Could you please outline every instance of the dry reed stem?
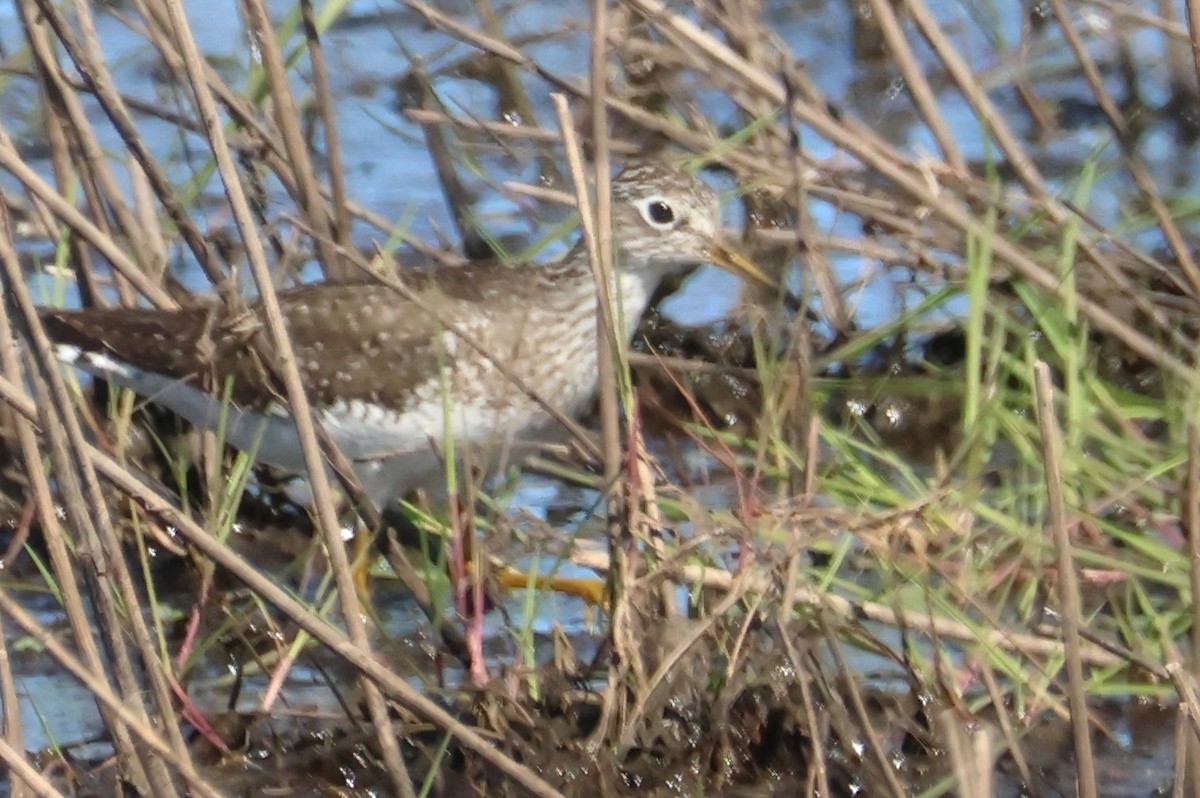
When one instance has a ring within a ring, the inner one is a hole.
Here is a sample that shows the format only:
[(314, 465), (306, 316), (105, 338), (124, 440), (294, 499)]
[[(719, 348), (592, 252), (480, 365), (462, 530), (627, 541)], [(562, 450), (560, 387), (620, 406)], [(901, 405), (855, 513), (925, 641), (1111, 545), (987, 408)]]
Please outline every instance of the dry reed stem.
[(1077, 784), (1081, 798), (1095, 798), (1097, 794), (1096, 771), (1092, 752), (1090, 718), (1086, 700), (1081, 649), (1080, 628), (1082, 624), (1079, 593), (1068, 528), (1062, 481), (1061, 434), (1055, 416), (1053, 379), (1049, 365), (1039, 361), (1034, 367), (1037, 416), (1043, 444), (1047, 498), (1050, 511), (1050, 524), (1058, 557), (1058, 589), (1063, 629), (1065, 663), (1068, 676), (1068, 695), (1071, 711)]
[[(815, 285), (824, 313), (837, 336), (851, 337), (855, 326), (854, 317), (846, 298), (848, 292), (842, 291), (831, 260), (827, 255), (830, 249), (824, 236), (816, 234), (807, 199), (813, 190), (808, 172), (798, 154), (800, 150), (799, 126), (789, 116), (787, 123), (789, 129), (795, 131), (796, 147), (788, 157), (794, 182), (796, 221), (794, 240), (798, 251), (805, 254), (805, 279)], [(786, 289), (781, 288), (768, 297), (773, 305), (783, 297)], [(779, 284), (784, 287), (787, 282), (785, 274), (779, 276)], [(810, 299), (806, 294), (804, 301), (806, 306)], [(755, 301), (752, 294), (749, 301)]]
[[(1200, 84), (1200, 0), (1186, 0), (1187, 26), (1185, 31), (1177, 32), (1177, 37), (1187, 36), (1191, 43), (1191, 52), (1193, 60), (1194, 78)], [(1114, 4), (1118, 11), (1122, 9), (1125, 4)]]
[(517, 66), (537, 70), (536, 65), (519, 49), (500, 39), (486, 35), (482, 32), (463, 23), (427, 4), (413, 0), (405, 0), (405, 4), (425, 17), (428, 24), (466, 42), (472, 43), (483, 51), (488, 52)]
[[(840, 289), (829, 253), (836, 251), (827, 233), (819, 233), (812, 217), (809, 199), (815, 187), (801, 154), (802, 150), (800, 126), (795, 123), (790, 114), (786, 114), (786, 124), (795, 137), (788, 159), (794, 184), (793, 205), (796, 215), (793, 244), (804, 257), (806, 276), (815, 283), (825, 314), (837, 335), (849, 337), (854, 330), (854, 317), (847, 300), (848, 293)], [(769, 231), (751, 229), (746, 232), (766, 244), (770, 243)], [(782, 300), (786, 291), (787, 273), (778, 276), (780, 289), (772, 301)], [(798, 314), (797, 327), (804, 324), (799, 320), (807, 316), (811, 300), (807, 293), (802, 299), (804, 311)], [(860, 246), (854, 252), (865, 254)]]
[(992, 740), (987, 727), (972, 729), (964, 725), (954, 711), (946, 710), (941, 715), (942, 727), (956, 780), (957, 795), (963, 798), (994, 798), (993, 774), (995, 766)]
[[(819, 623), (823, 630), (823, 638), (836, 663), (836, 669), (842, 688), (838, 693), (842, 701), (849, 697), (850, 708), (857, 721), (855, 728), (860, 729), (866, 739), (862, 742), (865, 752), (858, 755), (860, 759), (869, 768), (868, 772), (882, 779), (883, 785), (875, 783), (873, 789), (868, 790), (869, 794), (878, 795), (883, 788), (895, 798), (905, 798), (906, 792), (896, 773), (882, 739), (872, 723), (860, 688), (853, 671), (848, 666), (842, 653), (839, 638), (822, 619)], [(843, 729), (841, 733), (845, 743), (853, 740), (857, 743), (858, 739)]]
[(1192, 739), (1200, 738), (1200, 694), (1194, 674), (1185, 669), (1175, 651), (1172, 657), (1173, 661), (1166, 666), (1167, 673), (1176, 691), (1180, 704), (1182, 718), (1190, 730)]
[[(628, 472), (626, 479), (628, 487), (626, 521), (635, 540), (640, 540), (652, 553), (657, 564), (667, 560), (668, 550), (661, 533), (665, 526), (658, 499), (656, 484), (662, 472), (651, 467), (653, 460), (648, 449), (646, 431), (639, 413), (633, 408), (626, 416), (626, 438), (628, 453), (626, 457)], [(681, 616), (674, 585), (664, 579), (658, 589), (657, 599), (663, 616), (668, 619)]]
[[(301, 116), (290, 87), (289, 76), (273, 26), (265, 8), (258, 0), (243, 0), (251, 30), (260, 48), (262, 65), (271, 102), (271, 118), (283, 144), (283, 155), (290, 167), (296, 184), (292, 192), (303, 216), (313, 233), (319, 262), (329, 279), (345, 277), (347, 273), (341, 262), (340, 254), (332, 235), (330, 213), (321, 196), (308, 145), (301, 130)], [(190, 78), (196, 91), (202, 87), (200, 67), (189, 67)], [(252, 229), (244, 225), (249, 219), (248, 212), (246, 219), (239, 221), (243, 233), (251, 233)], [(217, 122), (215, 101), (211, 97), (213, 122)], [(228, 150), (223, 137), (214, 141)], [(250, 257), (251, 267), (255, 270), (255, 257)], [(269, 308), (269, 299), (263, 306)]]
[(1084, 76), (1113, 130), (1116, 141), (1121, 145), (1124, 158), (1123, 163), (1148, 202), (1158, 224), (1187, 279), (1192, 297), (1200, 297), (1200, 271), (1192, 257), (1190, 247), (1176, 224), (1170, 210), (1158, 191), (1142, 160), (1128, 142), (1129, 131), (1125, 117), (1107, 90), (1103, 78), (1071, 21), (1069, 12), (1063, 0), (1050, 0), (1051, 8)]
[[(373, 681), (412, 712), (425, 718), (455, 736), (465, 748), (472, 751), (533, 793), (546, 798), (562, 798), (560, 794), (532, 771), (496, 750), (492, 743), (451, 715), (438, 704), (420, 693), (402, 677), (389, 670), (374, 657), (369, 656), (344, 633), (303, 605), (256, 568), (174, 506), (146, 486), (136, 475), (101, 451), (90, 446), (85, 450), (89, 461), (107, 481), (149, 513), (176, 530), (184, 540), (290, 619), (358, 671)], [(0, 378), (0, 398), (19, 414), (30, 420), (38, 418), (37, 405), (21, 389), (5, 378)]]
[[(307, 468), (318, 524), (334, 576), (343, 617), (351, 642), (369, 658), (371, 649), (350, 563), (334, 508), (332, 493), (316, 433), (312, 410), (307, 399), (268, 264), (236, 168), (230, 156), (213, 97), (203, 81), (202, 62), (182, 7), (176, 2), (168, 2), (168, 10), (198, 110), (205, 127), (231, 209), (242, 236), (252, 274), (259, 291), (266, 326), (275, 357), (264, 361), (275, 364), (286, 391)], [(251, 29), (255, 32), (288, 155), (300, 174), (301, 196), (309, 220), (322, 233), (317, 244), (328, 264), (337, 263), (328, 234), (328, 216), (317, 207), (321, 204), (296, 118), (295, 108), (275, 33), (265, 9), (257, 0), (246, 0), (245, 6)], [(361, 684), (387, 772), (398, 795), (410, 798), (416, 796), (396, 737), (391, 728), (387, 705), (377, 685), (364, 678)]]
[[(84, 31), (84, 45), (77, 44), (71, 35), (69, 26), (50, 0), (37, 0), (41, 17), (52, 26), (56, 35), (73, 62), (83, 81), (107, 115), (110, 122), (145, 172), (165, 210), (213, 284), (220, 286), (221, 274), (216, 270), (208, 243), (177, 198), (172, 186), (139, 134), (128, 109), (124, 104), (104, 60), (87, 3), (75, 2), (76, 15)], [(123, 237), (134, 248), (143, 271), (156, 271), (159, 265), (151, 261), (152, 251), (144, 249), (136, 221), (122, 200), (117, 181), (108, 168), (100, 146), (77, 98), (71, 92), (64, 92), (69, 108), (78, 105), (72, 112), (72, 129), (85, 149), (84, 164), (101, 178), (108, 206), (114, 209), (121, 224)]]
[[(58, 639), (54, 632), (42, 626), (4, 588), (0, 587), (0, 610), (14, 622), (22, 631), (43, 647), (53, 660), (88, 689), (94, 697), (103, 714), (115, 716), (120, 721), (118, 726), (131, 732), (145, 751), (156, 756), (156, 760), (174, 769), (197, 794), (217, 798), (223, 794), (199, 774), (188, 756), (178, 756), (170, 739), (164, 739), (152, 725), (147, 723), (138, 706), (132, 706), (129, 701), (115, 694), (103, 676), (103, 671), (97, 672), (78, 660)], [(153, 795), (168, 795), (174, 793), (170, 782), (155, 784), (155, 789), (167, 789)]]
[(1173, 749), (1174, 759), (1174, 767), (1173, 772), (1174, 782), (1171, 793), (1172, 798), (1188, 798), (1189, 794), (1187, 789), (1188, 767), (1186, 760), (1188, 749), (1188, 738), (1194, 736), (1187, 727), (1185, 719), (1180, 715), (1176, 720), (1175, 724), (1174, 745)]
[[(813, 679), (788, 630), (794, 604), (790, 599), (781, 602), (776, 611), (776, 628), (778, 637), (783, 643), (801, 692), (804, 716), (811, 748), (809, 761), (813, 764), (810, 775), (811, 793), (818, 798), (831, 798), (834, 794), (830, 788), (825, 741), (829, 732), (818, 720), (818, 706), (812, 688)], [(790, 595), (794, 579), (789, 579), (787, 594)]]
[[(497, 88), (497, 92), (504, 109), (504, 115), (533, 122), (537, 120), (536, 107), (522, 81), (520, 71), (515, 65), (501, 60), (497, 65), (497, 74), (493, 74), (493, 81)], [(474, 5), (484, 31), (489, 35), (498, 39), (505, 35), (502, 15), (497, 13), (490, 0), (474, 0)], [(544, 159), (541, 165), (544, 174), (557, 175), (557, 170), (550, 159)]]
[(1185, 668), (1181, 654), (1171, 637), (1164, 635), (1165, 656), (1167, 660), (1166, 671), (1175, 690), (1179, 706), (1176, 721), (1175, 750), (1175, 782), (1173, 795), (1194, 795), (1200, 787), (1200, 782), (1195, 782), (1196, 770), (1194, 761), (1189, 758), (1200, 740), (1200, 695), (1194, 663), (1191, 668)]
[[(42, 377), (33, 381), (41, 396), (41, 425), (50, 443), (49, 452), (67, 520), (77, 535), (81, 562), (88, 583), (100, 633), (105, 637), (109, 661), (104, 669), (97, 651), (91, 664), (101, 672), (112, 672), (128, 702), (140, 712), (143, 722), (149, 722), (128, 644), (128, 636), (139, 651), (161, 722), (165, 725), (177, 758), (187, 758), (187, 750), (173, 713), (173, 699), (142, 613), (122, 613), (117, 601), (125, 607), (141, 607), (141, 601), (122, 553), (96, 475), (82, 454), (86, 443), (64, 381), (50, 352), (50, 347), (8, 238), (0, 246), (5, 288), (28, 329), (27, 340)], [(117, 748), (134, 778), (165, 796), (175, 794), (162, 759), (153, 756), (141, 763), (142, 752), (133, 747), (120, 724), (112, 728)], [(15, 371), (11, 326), (5, 326), (6, 369)], [(25, 451), (27, 471), (39, 469), (42, 451)], [(56, 522), (46, 520), (57, 516), (56, 510), (43, 505), (45, 529), (62, 533)], [(84, 630), (80, 645), (93, 646), (89, 623), (77, 618), (75, 622)], [(65, 572), (73, 569), (65, 555), (67, 545), (62, 543), (62, 559), (55, 564)], [(7, 323), (7, 310), (0, 318)]]
[(978, 669), (991, 701), (994, 713), (1004, 738), (1007, 751), (1012, 757), (1023, 783), (1028, 785), (1034, 783), (1033, 772), (1022, 747), (1020, 738), (1014, 726), (1013, 719), (1004, 699), (992, 668), (988, 663), (983, 662)]
[[(609, 181), (607, 154), (607, 115), (602, 112), (597, 118), (597, 128), (604, 124), (604, 164), (596, 163), (596, 210), (594, 214), (583, 164), (582, 151), (577, 140), (567, 98), (561, 94), (553, 94), (552, 98), (579, 210), (584, 240), (596, 287), (596, 319), (601, 423), (602, 479), (606, 502), (606, 539), (613, 568), (609, 575), (609, 634), (616, 664), (608, 670), (608, 684), (601, 715), (593, 737), (598, 743), (626, 714), (626, 687), (631, 680), (636, 686), (642, 683), (641, 659), (638, 655), (628, 581), (631, 576), (628, 560), (625, 496), (621, 475), (621, 454), (618, 369), (617, 309), (613, 297), (615, 282), (611, 235), (611, 209), (607, 188)], [(605, 42), (593, 30), (592, 43), (593, 70), (597, 59), (603, 59)], [(602, 208), (606, 218), (599, 217)]]
[(911, 94), (915, 105), (923, 120), (938, 142), (944, 160), (952, 171), (964, 175), (969, 174), (969, 168), (952, 131), (943, 114), (935, 92), (931, 87), (900, 23), (892, 3), (887, 0), (869, 0), (874, 17), (883, 35), (892, 58), (903, 79), (905, 87)]
[(12, 771), (12, 798), (22, 798), (33, 793), (43, 798), (66, 798), (49, 781), (28, 762), (22, 749), (14, 746), (6, 738), (0, 737), (0, 758)]
[[(1191, 593), (1191, 631), (1190, 670), (1194, 678), (1200, 674), (1200, 601), (1196, 598), (1200, 596), (1200, 426), (1193, 420), (1187, 424), (1187, 465), (1184, 482), (1182, 517), (1186, 531), (1189, 560), (1189, 581)], [(1187, 765), (1191, 782), (1195, 786), (1200, 787), (1200, 735), (1190, 734), (1186, 737)]]
[[(1030, 658), (1052, 658), (1065, 656), (1062, 641), (1001, 628), (983, 630), (949, 619), (906, 609), (902, 615), (893, 607), (880, 602), (852, 600), (835, 594), (797, 588), (792, 595), (796, 606), (805, 606), (826, 611), (845, 621), (870, 620), (894, 627), (902, 627), (933, 637), (981, 644), (1002, 651), (1019, 653)], [(733, 573), (719, 568), (684, 565), (675, 565), (663, 572), (681, 585), (730, 590), (737, 579)], [(1079, 654), (1082, 661), (1094, 667), (1112, 667), (1130, 662), (1127, 658), (1097, 645), (1080, 647)], [(606, 553), (593, 549), (576, 549), (567, 557), (572, 564), (603, 572), (607, 571), (609, 561)], [(763, 573), (751, 575), (747, 588), (750, 592), (763, 593), (774, 590), (772, 576)]]
[[(428, 155), (433, 164), (436, 177), (457, 232), (458, 239), (462, 246), (484, 234), (477, 225), (472, 209), (472, 197), (458, 174), (457, 158), (447, 131), (433, 122), (420, 125)], [(441, 106), (441, 100), (436, 94), (423, 65), (418, 60), (410, 69), (405, 81), (406, 105), (425, 104)]]
[[(852, 121), (833, 117), (826, 106), (798, 97), (792, 101), (792, 112), (826, 139), (851, 154), (865, 166), (892, 181), (894, 185), (952, 227), (983, 240), (992, 240), (995, 258), (1039, 288), (1054, 296), (1061, 296), (1062, 285), (1054, 269), (1038, 263), (1021, 248), (993, 235), (966, 206), (929, 184), (927, 178), (874, 136), (868, 137)], [(678, 39), (682, 45), (709, 57), (714, 67), (726, 72), (748, 91), (758, 92), (781, 106), (788, 98), (784, 87), (773, 76), (755, 68), (693, 22), (668, 10), (659, 0), (625, 0), (655, 21), (661, 31)], [(1187, 364), (1163, 350), (1159, 343), (1093, 300), (1077, 296), (1077, 308), (1098, 330), (1114, 335), (1142, 357), (1190, 385), (1200, 382), (1200, 376)], [(1012, 141), (1004, 150), (1024, 179), (1034, 187), (1043, 185), (1027, 156)], [(1044, 190), (1034, 195), (1049, 210), (1057, 209)], [(971, 95), (978, 108), (995, 110), (986, 97)], [(908, 7), (916, 20), (919, 8), (927, 14), (919, 0), (914, 0)], [(931, 17), (924, 20), (926, 36), (937, 28)], [(953, 60), (967, 76), (971, 73), (955, 52)], [(949, 58), (952, 52), (941, 52), (943, 59)]]
[(20, 775), (23, 771), (21, 766), (29, 767), (25, 754), (24, 734), (21, 713), (21, 705), (11, 664), (7, 642), (8, 638), (3, 621), (3, 616), (0, 616), (0, 701), (3, 705), (3, 733), (0, 737), (8, 747), (0, 754), (11, 770), (15, 772), (10, 783), (11, 798), (28, 798), (32, 789), (31, 784), (23, 780)]
[[(331, 215), (329, 231), (332, 243), (340, 250), (347, 248), (350, 242), (351, 227), (340, 131), (336, 121), (336, 111), (329, 79), (329, 71), (314, 14), (312, 0), (301, 0), (300, 6), (306, 45), (312, 67), (316, 101), (322, 123), (325, 155), (328, 163), (328, 188), (331, 201), (329, 211)], [(335, 258), (326, 268), (332, 270), (332, 274), (342, 279), (354, 276), (347, 263), (343, 264), (340, 258)], [(316, 187), (319, 197), (324, 187), (318, 183)]]
[(736, 584), (712, 609), (710, 614), (700, 622), (690, 625), (686, 634), (663, 655), (655, 670), (638, 685), (633, 704), (623, 718), (619, 734), (615, 735), (616, 743), (622, 750), (634, 746), (639, 726), (647, 715), (647, 708), (656, 691), (670, 684), (669, 679), (688, 652), (702, 639), (711, 632), (714, 627), (734, 605), (743, 600), (746, 586)]
[[(595, 214), (592, 229), (584, 222), (584, 236), (592, 235), (589, 254), (597, 289), (597, 336), (600, 395), (601, 439), (604, 452), (603, 473), (607, 491), (608, 531), (612, 546), (628, 528), (627, 487), (621, 479), (622, 462), (620, 402), (624, 397), (624, 370), (627, 362), (622, 357), (627, 344), (618, 333), (623, 308), (618, 307), (613, 292), (619, 297), (613, 241), (611, 200), (611, 173), (608, 113), (604, 101), (608, 94), (609, 60), (607, 56), (609, 19), (606, 0), (591, 0), (591, 15), (589, 78), (593, 172), (595, 179)], [(554, 94), (553, 101), (580, 207), (581, 218), (588, 218), (586, 202), (588, 194), (583, 178), (582, 151), (574, 138), (567, 98), (561, 94)]]

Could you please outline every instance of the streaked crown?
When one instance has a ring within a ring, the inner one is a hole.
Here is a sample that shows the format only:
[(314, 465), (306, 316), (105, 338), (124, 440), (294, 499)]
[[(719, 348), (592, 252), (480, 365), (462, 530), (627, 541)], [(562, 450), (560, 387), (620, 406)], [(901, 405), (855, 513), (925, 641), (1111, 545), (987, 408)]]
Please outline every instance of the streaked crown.
[(710, 245), (715, 240), (720, 220), (720, 206), (716, 192), (698, 177), (658, 162), (639, 162), (622, 170), (612, 181), (613, 221), (618, 249), (618, 266), (626, 271), (667, 271), (704, 262), (710, 259)]

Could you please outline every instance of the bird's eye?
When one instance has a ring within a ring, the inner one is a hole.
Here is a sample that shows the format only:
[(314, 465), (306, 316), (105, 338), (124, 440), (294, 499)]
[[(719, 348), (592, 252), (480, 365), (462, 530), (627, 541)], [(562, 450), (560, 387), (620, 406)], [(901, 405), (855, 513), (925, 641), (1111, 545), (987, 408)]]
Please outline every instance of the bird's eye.
[(646, 222), (656, 228), (664, 229), (676, 223), (676, 215), (674, 210), (668, 202), (660, 197), (653, 197), (642, 201), (639, 205), (639, 209)]
[(674, 221), (674, 213), (669, 205), (662, 201), (652, 201), (648, 207), (648, 212), (652, 221), (659, 224), (668, 224)]

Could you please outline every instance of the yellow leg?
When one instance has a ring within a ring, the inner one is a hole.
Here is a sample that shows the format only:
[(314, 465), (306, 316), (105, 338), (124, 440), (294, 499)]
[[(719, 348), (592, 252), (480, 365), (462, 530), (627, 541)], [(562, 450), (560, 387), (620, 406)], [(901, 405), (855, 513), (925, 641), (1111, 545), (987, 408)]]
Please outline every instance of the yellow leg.
[(604, 606), (608, 597), (606, 581), (594, 578), (585, 578), (532, 576), (513, 568), (505, 566), (497, 569), (497, 582), (510, 589), (525, 589), (531, 586), (539, 590), (550, 590), (579, 598), (591, 606)]
[(372, 536), (360, 522), (354, 536), (350, 554), (355, 586), (360, 597), (369, 602), (370, 596), (370, 573), (374, 560), (375, 555), (372, 543)]

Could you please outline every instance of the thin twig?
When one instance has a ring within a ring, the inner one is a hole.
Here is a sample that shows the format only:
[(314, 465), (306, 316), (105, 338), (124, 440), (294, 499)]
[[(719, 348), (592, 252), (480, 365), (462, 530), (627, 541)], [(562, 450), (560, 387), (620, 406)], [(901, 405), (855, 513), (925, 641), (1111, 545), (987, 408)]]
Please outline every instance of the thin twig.
[(1074, 734), (1075, 760), (1078, 790), (1081, 798), (1097, 798), (1096, 774), (1092, 751), (1090, 719), (1086, 701), (1081, 651), (1080, 627), (1082, 623), (1079, 601), (1079, 592), (1067, 523), (1062, 481), (1061, 440), (1054, 408), (1054, 395), (1051, 370), (1045, 362), (1039, 362), (1034, 366), (1037, 415), (1042, 436), (1047, 497), (1051, 517), (1050, 522), (1058, 555), (1058, 591), (1060, 599), (1072, 729)]
[[(409, 709), (454, 735), (460, 743), (537, 796), (545, 798), (562, 798), (561, 794), (530, 769), (499, 752), (490, 741), (455, 718), (440, 705), (423, 695), (403, 677), (387, 669), (384, 664), (351, 641), (347, 635), (313, 612), (258, 569), (193, 521), (190, 517), (149, 488), (143, 481), (103, 452), (89, 445), (86, 451), (89, 461), (100, 475), (162, 522), (173, 527), (184, 540), (294, 622)], [(0, 399), (30, 421), (37, 418), (37, 407), (31, 398), (9, 380), (0, 377)]]

